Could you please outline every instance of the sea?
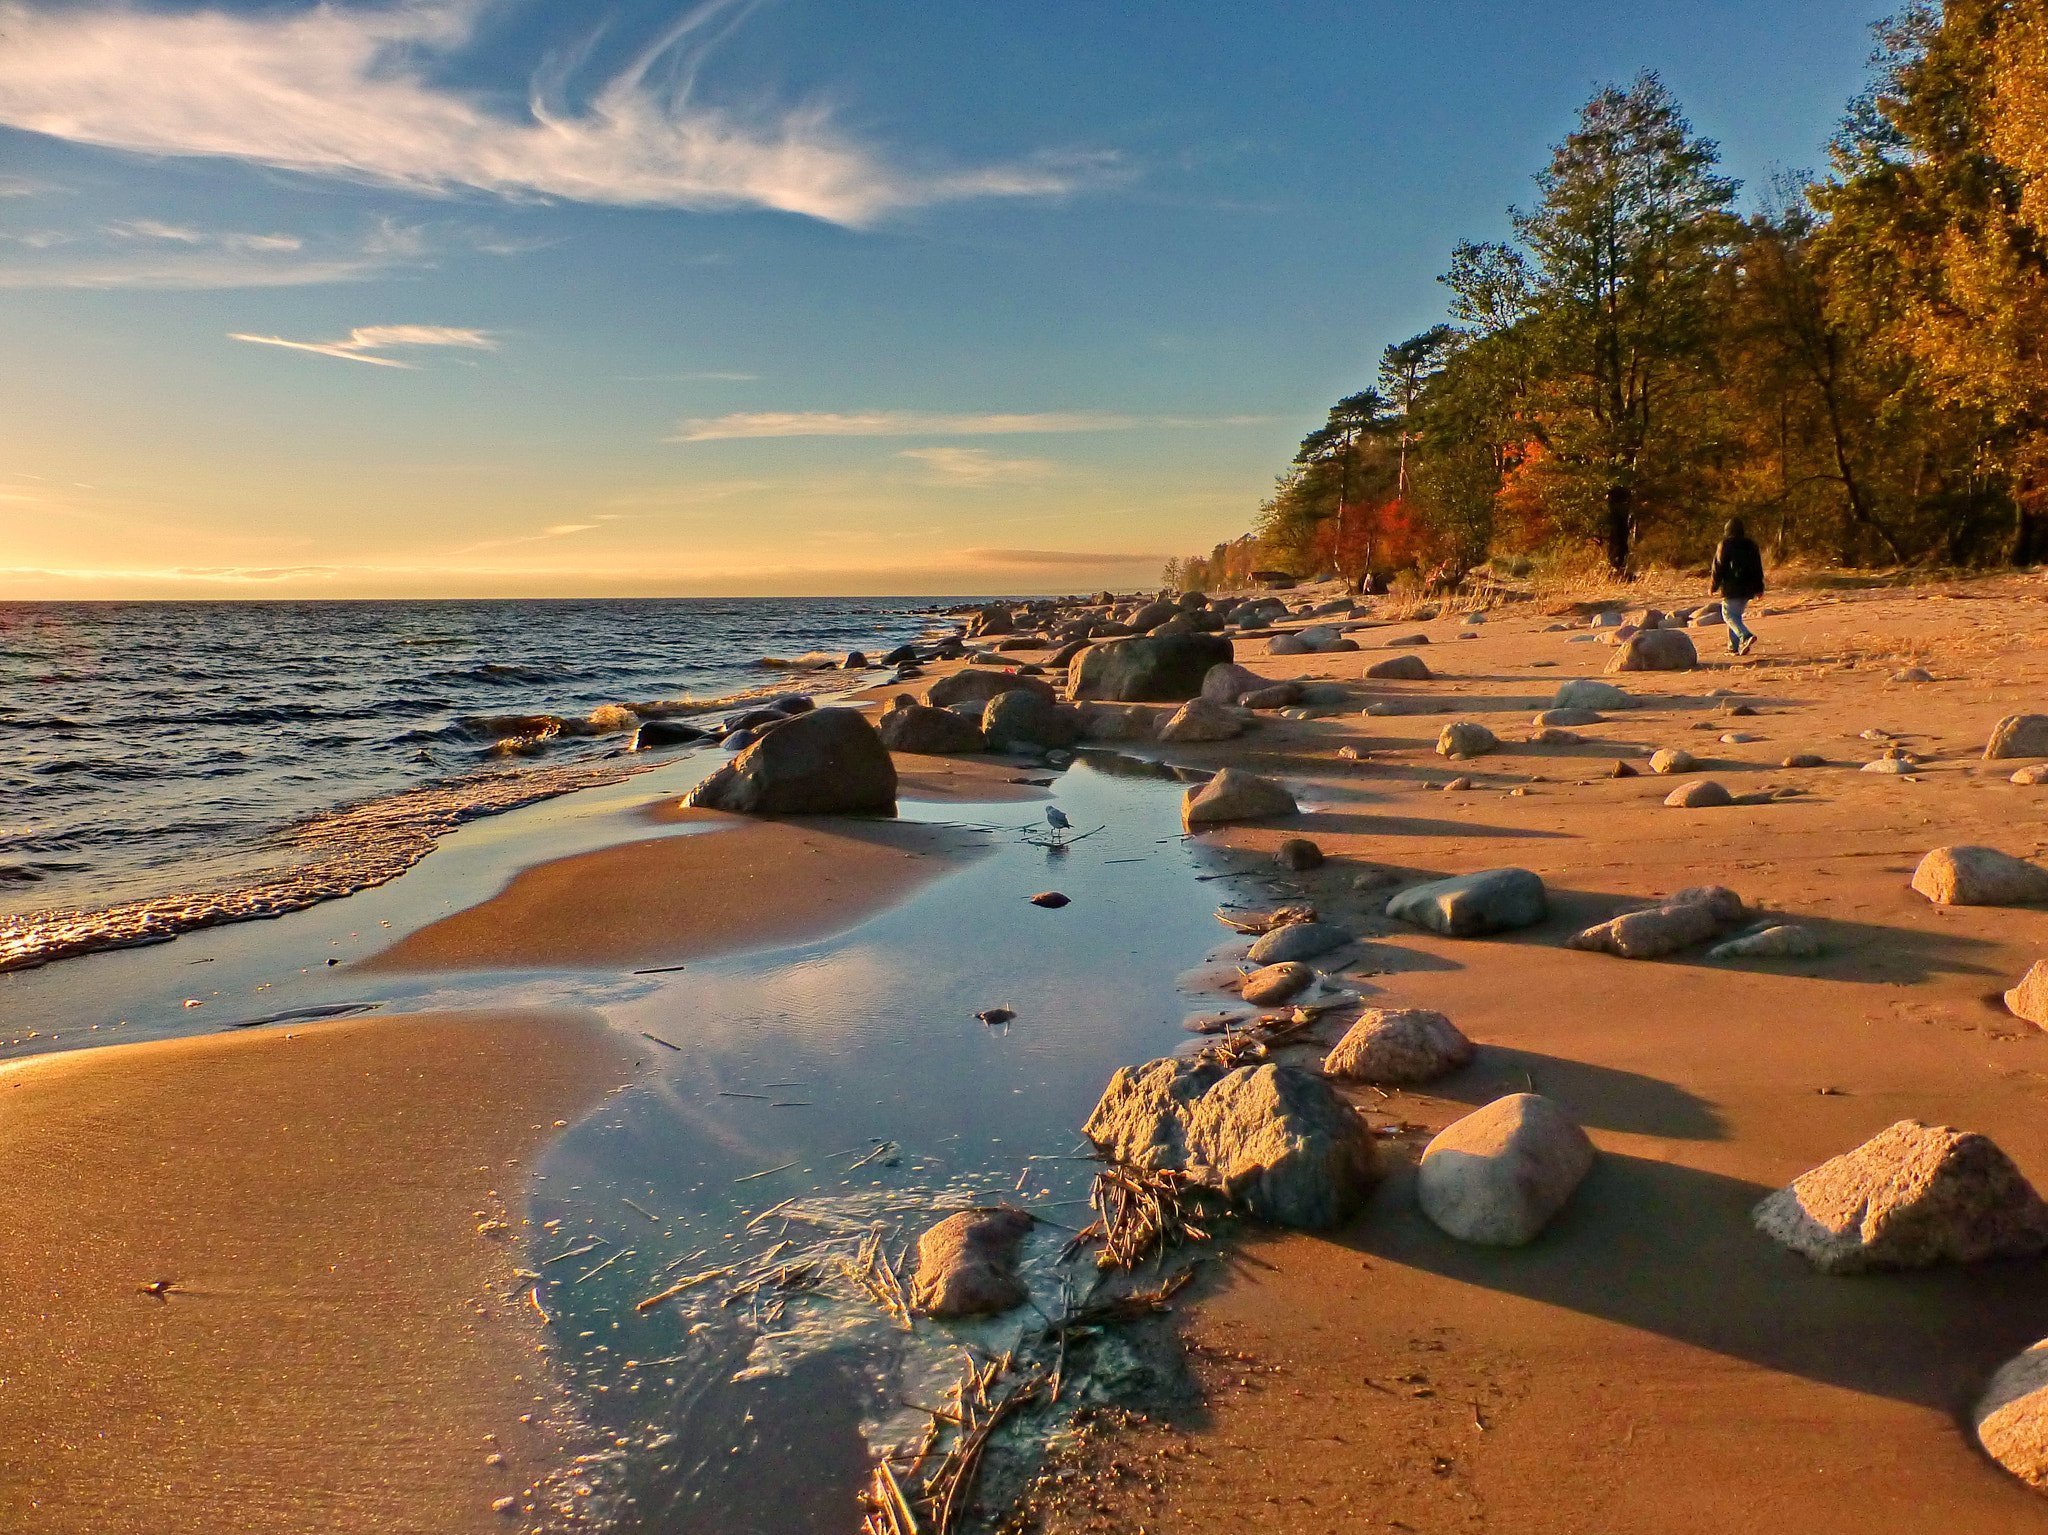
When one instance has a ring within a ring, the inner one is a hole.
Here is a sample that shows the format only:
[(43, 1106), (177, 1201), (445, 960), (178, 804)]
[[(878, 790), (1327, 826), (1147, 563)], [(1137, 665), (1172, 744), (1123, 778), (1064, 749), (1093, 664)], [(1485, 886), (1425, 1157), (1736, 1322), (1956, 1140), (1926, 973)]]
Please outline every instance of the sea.
[(705, 599), (0, 603), (0, 971), (107, 947), (165, 940), (194, 927), (294, 910), (395, 877), (458, 823), (633, 772), (632, 732), (647, 717), (711, 717), (782, 692), (830, 693), (873, 682), (883, 673), (836, 664), (851, 650), (877, 656), (940, 625), (934, 608), (911, 599)]

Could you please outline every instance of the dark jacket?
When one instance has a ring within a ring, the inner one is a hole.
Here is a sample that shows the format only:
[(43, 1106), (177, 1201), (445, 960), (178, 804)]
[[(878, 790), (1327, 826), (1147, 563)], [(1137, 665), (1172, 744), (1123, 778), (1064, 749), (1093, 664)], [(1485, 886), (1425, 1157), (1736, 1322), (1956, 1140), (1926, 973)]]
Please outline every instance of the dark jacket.
[(1709, 589), (1725, 598), (1741, 601), (1759, 597), (1766, 591), (1762, 559), (1757, 543), (1745, 536), (1723, 539), (1715, 551)]

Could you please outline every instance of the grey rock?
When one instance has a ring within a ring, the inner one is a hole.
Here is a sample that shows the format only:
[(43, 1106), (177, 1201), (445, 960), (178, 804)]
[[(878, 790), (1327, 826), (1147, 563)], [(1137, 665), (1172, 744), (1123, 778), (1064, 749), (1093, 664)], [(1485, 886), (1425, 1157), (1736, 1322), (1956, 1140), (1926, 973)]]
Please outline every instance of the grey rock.
[(1984, 752), (1985, 759), (2048, 757), (2048, 714), (2015, 714), (2000, 719), (1994, 727)]
[(1417, 1171), (1417, 1195), (1424, 1214), (1439, 1228), (1462, 1241), (1493, 1246), (1520, 1246), (1532, 1241), (1560, 1211), (1593, 1165), (1596, 1151), (1580, 1126), (1556, 1102), (1532, 1092), (1501, 1098), (1448, 1126), (1427, 1145)]
[(1212, 667), (1204, 676), (1199, 696), (1218, 703), (1237, 704), (1244, 694), (1275, 685), (1273, 679), (1265, 678), (1234, 662), (1227, 662)]
[(1970, 845), (1938, 847), (1924, 856), (1912, 877), (1912, 888), (1936, 905), (1993, 906), (2029, 905), (2048, 901), (2048, 869), (1989, 847)]
[(1288, 708), (1302, 701), (1302, 689), (1297, 683), (1284, 682), (1246, 692), (1238, 701), (1243, 708), (1255, 710), (1276, 710)]
[(1353, 941), (1352, 934), (1338, 927), (1318, 921), (1290, 923), (1277, 927), (1258, 938), (1251, 947), (1247, 957), (1254, 965), (1267, 966), (1311, 959), (1343, 947)]
[(1295, 1068), (1269, 1064), (1228, 1069), (1214, 1062), (1164, 1059), (1117, 1071), (1083, 1130), (1088, 1139), (1113, 1161), (1148, 1170), (1178, 1169), (1224, 1194), (1253, 1217), (1280, 1225), (1321, 1229), (1339, 1224), (1362, 1207), (1375, 1170), (1373, 1145), (1364, 1123), (1325, 1081)]
[(635, 732), (630, 749), (636, 752), (670, 746), (697, 744), (710, 740), (710, 733), (698, 726), (677, 719), (652, 719), (641, 722)]
[(1678, 787), (1665, 797), (1664, 803), (1666, 807), (1692, 809), (1725, 807), (1734, 804), (1734, 798), (1724, 786), (1714, 780), (1695, 780)]
[(961, 704), (972, 704), (978, 709), (990, 699), (1008, 691), (1020, 689), (1038, 693), (1050, 702), (1055, 696), (1053, 688), (1043, 680), (996, 669), (972, 666), (933, 682), (925, 689), (921, 702), (932, 707), (950, 707)]
[(1001, 750), (1071, 746), (1080, 736), (1080, 724), (1073, 712), (1034, 690), (1010, 690), (989, 699), (982, 712), (981, 729), (992, 749)]
[(1566, 728), (1587, 726), (1603, 723), (1606, 717), (1593, 709), (1577, 707), (1563, 707), (1546, 710), (1534, 716), (1533, 724), (1540, 728), (1557, 727)]
[[(1248, 1002), (1261, 1006), (1272, 1005), (1285, 1001), (1306, 989), (1316, 981), (1316, 971), (1299, 961), (1284, 960), (1266, 964), (1243, 978), (1239, 989), (1240, 995)], [(1293, 927), (1308, 924), (1291, 924), (1265, 936), (1274, 937), (1285, 934)]]
[(1567, 948), (1603, 952), (1630, 959), (1657, 959), (1715, 938), (1743, 917), (1743, 904), (1739, 895), (1723, 886), (1707, 886), (1682, 890), (1657, 906), (1625, 913), (1586, 929), (1567, 940)]
[(1155, 739), (1160, 720), (1154, 712), (1143, 707), (1096, 703), (1085, 703), (1074, 707), (1082, 737), (1091, 742), (1114, 743), (1142, 742)]
[(1753, 1213), (1757, 1228), (1827, 1272), (1841, 1274), (2035, 1255), (2048, 1248), (2048, 1207), (2001, 1149), (1981, 1134), (1902, 1119), (1852, 1150), (1806, 1173), (1759, 1203)]
[(1468, 1065), (1475, 1055), (1473, 1044), (1440, 1012), (1418, 1009), (1366, 1009), (1326, 1056), (1321, 1069), (1329, 1077), (1387, 1085), (1427, 1083)]
[(1774, 924), (1753, 933), (1741, 935), (1715, 946), (1707, 951), (1707, 959), (1718, 961), (1759, 958), (1787, 958), (1804, 959), (1817, 957), (1824, 951), (1819, 937), (1811, 928), (1797, 924)]
[(1696, 669), (1698, 663), (1696, 651), (1690, 638), (1683, 631), (1658, 628), (1639, 631), (1621, 644), (1605, 669), (1611, 673), (1642, 671), (1680, 671)]
[(1449, 936), (1469, 937), (1533, 926), (1547, 916), (1547, 896), (1540, 877), (1527, 870), (1508, 867), (1434, 881), (1401, 891), (1386, 904), (1387, 916)]
[(1385, 642), (1387, 648), (1409, 648), (1429, 645), (1429, 638), (1426, 634), (1415, 633), (1389, 639)]
[(1251, 722), (1244, 709), (1197, 696), (1184, 704), (1159, 728), (1157, 739), (1164, 742), (1187, 743), (1205, 743), (1232, 739), (1242, 734)]
[(1022, 1244), (1036, 1222), (1030, 1214), (1009, 1205), (957, 1211), (926, 1230), (918, 1241), (918, 1263), (907, 1294), (912, 1311), (937, 1318), (997, 1314), (1023, 1304), (1029, 1293), (1018, 1273)]
[(1294, 796), (1278, 782), (1237, 768), (1224, 768), (1202, 785), (1189, 788), (1183, 796), (1183, 822), (1188, 828), (1219, 823), (1274, 818), (1299, 813)]
[(1215, 634), (1193, 633), (1113, 640), (1091, 647), (1073, 660), (1069, 673), (1069, 695), (1075, 700), (1091, 699), (1121, 702), (1184, 701), (1200, 694), (1210, 669), (1233, 660), (1232, 643)]
[(1468, 759), (1492, 753), (1499, 749), (1499, 740), (1489, 728), (1474, 721), (1457, 721), (1444, 726), (1437, 741), (1436, 750), (1439, 755), (1453, 759)]
[(1288, 632), (1274, 636), (1268, 643), (1268, 654), (1275, 656), (1287, 656), (1311, 654), (1312, 647), (1298, 633)]
[(1625, 709), (1633, 705), (1634, 699), (1619, 686), (1593, 678), (1569, 679), (1558, 686), (1552, 702), (1554, 708), (1611, 711)]
[(1368, 665), (1363, 674), (1366, 679), (1424, 681), (1431, 680), (1433, 674), (1427, 664), (1419, 655), (1406, 654), (1387, 658)]
[(895, 704), (880, 716), (876, 726), (883, 743), (892, 750), (916, 754), (945, 755), (983, 751), (987, 746), (981, 727), (975, 721), (950, 708), (936, 708), (912, 702)]
[(888, 749), (866, 717), (851, 709), (827, 708), (796, 717), (768, 731), (697, 785), (684, 800), (690, 806), (754, 814), (894, 813), (898, 777)]
[(1304, 872), (1321, 866), (1325, 860), (1321, 848), (1311, 839), (1300, 837), (1290, 837), (1282, 840), (1276, 847), (1275, 858), (1282, 866), (1296, 872)]

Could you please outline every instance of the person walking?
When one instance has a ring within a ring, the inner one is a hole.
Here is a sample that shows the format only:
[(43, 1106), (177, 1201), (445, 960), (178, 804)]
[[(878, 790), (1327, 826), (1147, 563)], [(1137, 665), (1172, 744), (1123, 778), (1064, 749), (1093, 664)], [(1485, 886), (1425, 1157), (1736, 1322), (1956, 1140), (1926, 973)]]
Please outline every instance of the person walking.
[(1748, 537), (1740, 519), (1730, 519), (1714, 554), (1709, 589), (1721, 596), (1724, 617), (1729, 633), (1729, 651), (1735, 655), (1746, 655), (1756, 645), (1756, 637), (1745, 624), (1745, 611), (1749, 602), (1764, 593), (1765, 585), (1761, 553), (1756, 543)]

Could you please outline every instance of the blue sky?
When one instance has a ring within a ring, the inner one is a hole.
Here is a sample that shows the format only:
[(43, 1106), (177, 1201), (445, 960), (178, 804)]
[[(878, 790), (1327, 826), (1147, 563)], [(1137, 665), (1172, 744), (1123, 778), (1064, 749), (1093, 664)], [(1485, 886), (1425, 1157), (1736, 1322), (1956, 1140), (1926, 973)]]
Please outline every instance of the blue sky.
[(1863, 74), (1879, 3), (1788, 3), (1082, 4), (419, 0), (405, 5), (0, 3), (0, 596), (1061, 591), (1151, 581), (1161, 559), (1237, 533), (1328, 401), (1370, 380), (1378, 349), (1441, 318), (1440, 273), (1457, 238), (1493, 238), (1590, 91), (1654, 67), (1752, 187), (1779, 167), (1812, 167)]

